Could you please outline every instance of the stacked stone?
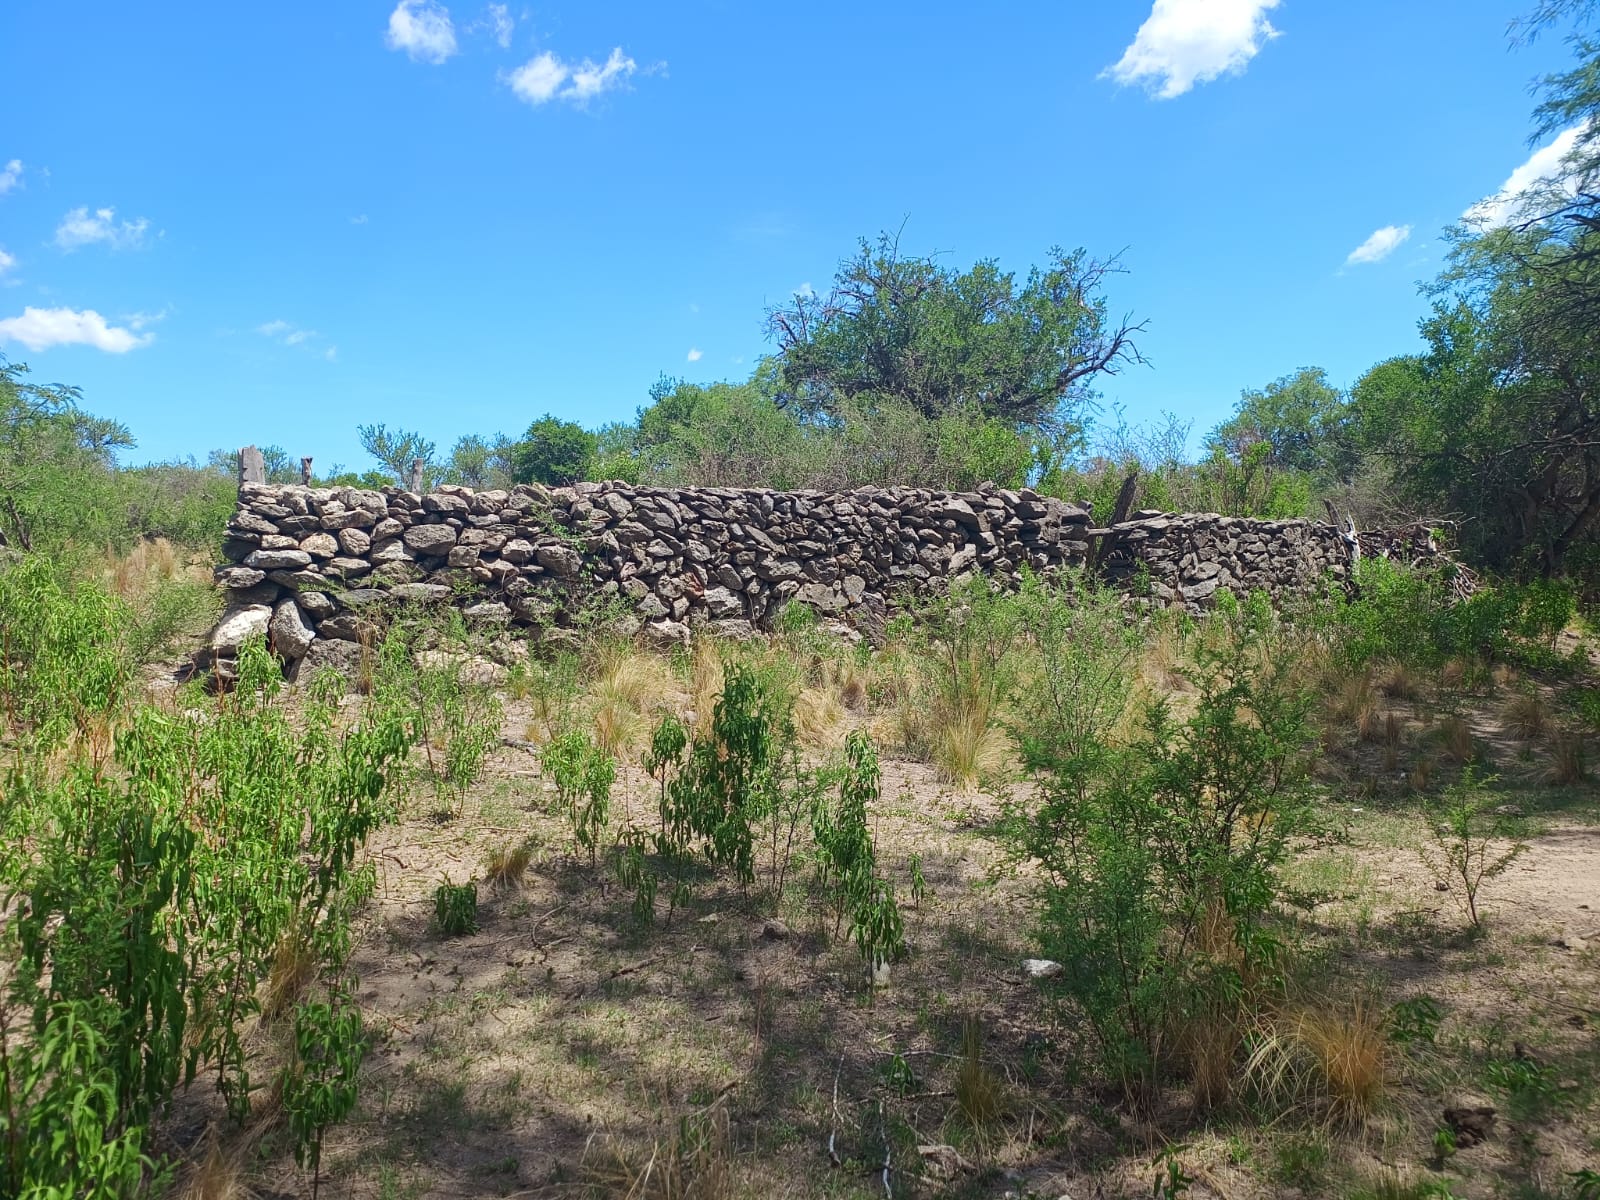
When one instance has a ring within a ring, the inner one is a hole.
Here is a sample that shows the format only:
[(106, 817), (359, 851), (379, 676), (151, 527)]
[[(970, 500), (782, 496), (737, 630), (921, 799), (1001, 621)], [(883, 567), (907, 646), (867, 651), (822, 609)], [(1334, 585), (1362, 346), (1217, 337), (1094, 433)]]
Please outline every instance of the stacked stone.
[(724, 636), (748, 636), (792, 599), (859, 628), (880, 622), (888, 597), (930, 588), (969, 571), (1012, 577), (1024, 566), (1041, 573), (1085, 562), (1089, 512), (1030, 490), (987, 489), (963, 495), (897, 487), (838, 493), (636, 487), (619, 483), (582, 483), (569, 488), (520, 487), (507, 491), (442, 487), (433, 493), (245, 484), (227, 532), (216, 580), (228, 596), (227, 612), (211, 638), (210, 655), (222, 675), (246, 637), (263, 632), (287, 663), (342, 663), (372, 627), (373, 610), (392, 600), (459, 602), (469, 620), (558, 627), (584, 595), (623, 599), (633, 615), (623, 622), (661, 642), (684, 642), (699, 625)]
[[(1259, 590), (1279, 599), (1350, 581), (1351, 545), (1335, 525), (1145, 511), (1108, 529), (1091, 529), (1088, 509), (1023, 489), (985, 488), (962, 494), (906, 488), (863, 489), (841, 493), (639, 487), (614, 482), (479, 491), (447, 486), (425, 495), (403, 491), (245, 484), (222, 548), (226, 561), (215, 573), (228, 605), (204, 655), (225, 680), (245, 638), (261, 632), (292, 672), (325, 664), (348, 668), (393, 602), (454, 603), (473, 624), (561, 629), (587, 598), (609, 599), (622, 609), (618, 631), (681, 645), (698, 629), (729, 637), (751, 636), (791, 600), (808, 605), (832, 623), (876, 637), (889, 601), (930, 591), (970, 572), (1013, 582), (1024, 568), (1045, 575), (1092, 560), (1100, 575), (1127, 586), (1145, 582), (1155, 601), (1199, 611), (1224, 587), (1240, 595)], [(1360, 534), (1364, 557), (1379, 546), (1407, 559), (1449, 559), (1420, 534)]]
[(1217, 592), (1225, 588), (1240, 596), (1261, 590), (1278, 599), (1312, 592), (1330, 579), (1340, 586), (1349, 578), (1350, 552), (1335, 526), (1299, 520), (1259, 520), (1207, 514), (1140, 513), (1132, 520), (1112, 526), (1101, 535), (1105, 539), (1098, 563), (1108, 579), (1126, 584), (1141, 576), (1148, 580), (1150, 594), (1159, 601), (1196, 610), (1209, 604)]

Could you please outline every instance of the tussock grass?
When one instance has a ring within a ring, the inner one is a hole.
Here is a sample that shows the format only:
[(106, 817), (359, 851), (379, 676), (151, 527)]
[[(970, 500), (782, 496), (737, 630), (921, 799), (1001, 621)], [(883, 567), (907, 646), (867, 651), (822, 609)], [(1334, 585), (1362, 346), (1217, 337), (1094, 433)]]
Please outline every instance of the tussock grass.
[(1359, 1124), (1373, 1114), (1384, 1092), (1388, 1080), (1387, 1026), (1383, 1009), (1368, 998), (1360, 997), (1345, 1005), (1319, 1004), (1287, 1009), (1268, 1018), (1252, 1039), (1253, 1049), (1244, 1071), (1257, 1092), (1285, 1111), (1298, 1110), (1320, 1111), (1336, 1121)]
[(666, 662), (657, 655), (626, 642), (614, 641), (601, 644), (595, 655), (594, 672), (588, 691), (595, 740), (604, 753), (625, 758), (636, 750), (648, 730), (652, 715), (666, 708), (674, 689), (674, 682)]
[(1348, 731), (1360, 742), (1374, 741), (1381, 727), (1377, 690), (1369, 672), (1347, 676), (1337, 683), (1327, 703), (1326, 716), (1330, 729)]
[(1394, 700), (1414, 701), (1420, 698), (1424, 689), (1424, 680), (1413, 667), (1398, 661), (1390, 661), (1380, 666), (1376, 679), (1377, 685), (1382, 694)]
[(528, 840), (517, 843), (499, 847), (491, 851), (486, 860), (484, 875), (486, 883), (493, 889), (516, 888), (521, 882), (533, 858), (533, 846)]
[(262, 998), (262, 1016), (265, 1021), (271, 1021), (292, 1009), (316, 977), (319, 963), (318, 955), (301, 929), (293, 928), (285, 931), (275, 946)]
[(970, 1126), (980, 1134), (994, 1127), (1001, 1118), (1003, 1103), (1002, 1082), (983, 1060), (983, 1036), (981, 1022), (977, 1016), (969, 1015), (962, 1022), (962, 1053), (954, 1088), (958, 1111)]
[(827, 688), (805, 688), (797, 696), (794, 711), (794, 721), (797, 734), (804, 745), (817, 748), (832, 748), (842, 744), (844, 737), (845, 710), (836, 692)]
[(1455, 764), (1462, 765), (1474, 761), (1479, 755), (1479, 747), (1470, 727), (1466, 720), (1458, 716), (1448, 716), (1439, 722), (1435, 732), (1440, 749), (1445, 758)]
[(206, 1139), (204, 1151), (182, 1173), (176, 1185), (169, 1194), (170, 1200), (253, 1200), (257, 1193), (247, 1184), (246, 1153), (224, 1150), (217, 1138), (212, 1136)]
[(1503, 713), (1503, 718), (1508, 729), (1520, 740), (1527, 742), (1539, 741), (1548, 733), (1550, 725), (1550, 714), (1548, 706), (1538, 692), (1529, 690), (1518, 693), (1506, 703)]
[(1566, 730), (1557, 732), (1552, 741), (1550, 765), (1546, 775), (1546, 782), (1551, 786), (1571, 786), (1588, 779), (1586, 743), (1582, 735)]
[(707, 1110), (680, 1117), (668, 1135), (654, 1139), (647, 1152), (625, 1145), (617, 1136), (599, 1132), (588, 1139), (578, 1168), (579, 1181), (588, 1191), (625, 1200), (732, 1200), (741, 1195), (734, 1174), (726, 1107), (718, 1104)]

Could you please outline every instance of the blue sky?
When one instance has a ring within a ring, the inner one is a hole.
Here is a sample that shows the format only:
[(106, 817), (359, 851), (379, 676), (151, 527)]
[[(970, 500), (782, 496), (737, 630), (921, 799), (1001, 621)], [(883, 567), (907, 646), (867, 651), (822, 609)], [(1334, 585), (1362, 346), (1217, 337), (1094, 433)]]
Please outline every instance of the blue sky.
[(86, 407), (132, 426), (144, 461), (257, 442), (363, 467), (354, 426), (373, 420), (420, 430), (446, 447), (463, 433), (517, 432), (546, 411), (591, 425), (630, 417), (662, 371), (698, 381), (744, 377), (763, 351), (762, 311), (806, 283), (821, 291), (858, 237), (903, 224), (903, 247), (1023, 271), (1056, 244), (1124, 257), (1109, 303), (1150, 323), (1141, 345), (1151, 362), (1106, 382), (1104, 396), (1137, 421), (1175, 410), (1202, 432), (1228, 413), (1240, 390), (1314, 363), (1345, 385), (1375, 361), (1416, 346), (1417, 282), (1438, 270), (1443, 225), (1551, 159), (1529, 143), (1530, 81), (1568, 61), (1558, 36), (1512, 48), (1505, 30), (1532, 0), (1174, 0), (974, 6), (820, 1), (797, 8), (722, 2), (502, 5), (395, 0), (202, 5), (20, 0), (0, 8), (0, 350), (40, 379), (80, 385)]

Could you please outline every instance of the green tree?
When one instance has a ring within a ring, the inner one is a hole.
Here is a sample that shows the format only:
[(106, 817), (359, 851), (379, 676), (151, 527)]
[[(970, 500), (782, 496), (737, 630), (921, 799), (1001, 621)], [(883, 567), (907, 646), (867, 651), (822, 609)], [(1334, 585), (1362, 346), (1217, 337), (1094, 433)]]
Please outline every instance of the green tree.
[(1324, 369), (1309, 366), (1271, 382), (1263, 389), (1245, 389), (1233, 416), (1215, 428), (1207, 439), (1207, 449), (1220, 450), (1235, 464), (1242, 463), (1251, 447), (1264, 444), (1264, 464), (1273, 468), (1342, 476), (1351, 464), (1344, 432), (1349, 410), (1343, 394), (1329, 384)]
[(398, 429), (391, 430), (383, 423), (358, 426), (357, 430), (363, 449), (389, 471), (401, 486), (410, 487), (413, 463), (420, 460), (423, 468), (423, 487), (430, 487), (439, 471), (436, 456), (436, 445), (418, 432)]
[(881, 397), (905, 402), (931, 419), (965, 404), (1013, 424), (1047, 422), (1076, 424), (1098, 378), (1141, 359), (1133, 338), (1144, 326), (1110, 320), (1101, 287), (1119, 263), (1053, 249), (1046, 267), (1032, 269), (1023, 282), (984, 259), (963, 273), (928, 258), (901, 255), (897, 237), (884, 234), (842, 262), (827, 296), (803, 292), (768, 313), (767, 330), (779, 348), (777, 403), (808, 418), (837, 416), (846, 401)]
[(90, 543), (118, 537), (124, 532), (113, 520), (115, 451), (135, 444), (125, 425), (85, 413), (79, 406), (79, 390), (61, 385), (38, 385), (27, 381), (28, 366), (0, 357), (0, 546), (11, 544), (23, 550), (57, 546), (73, 540)]
[(1381, 363), (1359, 381), (1353, 393), (1359, 439), (1367, 452), (1389, 461), (1405, 497), (1420, 512), (1459, 519), (1463, 546), (1489, 565), (1505, 568), (1521, 565), (1551, 576), (1562, 572), (1573, 548), (1592, 537), (1600, 510), (1600, 329), (1572, 301), (1575, 277), (1591, 270), (1582, 256), (1600, 252), (1600, 235), (1566, 224), (1537, 223), (1524, 229), (1499, 228), (1476, 236), (1458, 229), (1449, 268), (1434, 286), (1434, 313), (1420, 324), (1426, 352)]
[(595, 435), (573, 422), (565, 421), (547, 414), (531, 424), (521, 440), (508, 448), (512, 479), (518, 483), (537, 483), (559, 486), (587, 478), (595, 462), (597, 445)]
[(454, 445), (442, 470), (443, 481), (477, 489), (506, 488), (512, 483), (513, 469), (511, 455), (514, 444), (502, 434), (495, 434), (491, 440), (474, 434), (461, 437)]

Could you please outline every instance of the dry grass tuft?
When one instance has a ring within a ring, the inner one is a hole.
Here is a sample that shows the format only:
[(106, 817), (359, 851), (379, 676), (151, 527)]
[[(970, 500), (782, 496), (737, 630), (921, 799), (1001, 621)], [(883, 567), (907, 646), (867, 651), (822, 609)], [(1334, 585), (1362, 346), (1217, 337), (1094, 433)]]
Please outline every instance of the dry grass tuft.
[(1412, 667), (1398, 661), (1386, 663), (1380, 670), (1377, 679), (1377, 686), (1384, 695), (1394, 700), (1415, 701), (1423, 694), (1423, 679)]
[(1380, 727), (1378, 696), (1370, 674), (1366, 672), (1344, 678), (1336, 687), (1329, 701), (1326, 714), (1330, 727), (1350, 730), (1360, 742), (1375, 740)]
[(718, 647), (712, 638), (702, 638), (695, 643), (690, 665), (689, 698), (694, 730), (703, 733), (709, 730), (713, 716), (716, 701), (724, 686), (724, 663)]
[(1552, 786), (1570, 786), (1582, 782), (1588, 778), (1586, 743), (1581, 735), (1565, 730), (1557, 732), (1552, 741), (1552, 761), (1546, 776), (1547, 783)]
[(1002, 1083), (983, 1061), (982, 1052), (983, 1041), (981, 1023), (976, 1015), (964, 1018), (962, 1029), (962, 1055), (954, 1090), (958, 1109), (973, 1129), (981, 1133), (993, 1127), (1000, 1119), (1002, 1108)]
[[(1225, 988), (1193, 1012), (1178, 1031), (1178, 1047), (1190, 1070), (1196, 1105), (1205, 1110), (1225, 1105), (1233, 1096), (1237, 1074), (1237, 1061), (1245, 1030), (1244, 993)], [(1196, 928), (1195, 947), (1205, 960), (1236, 973), (1244, 967), (1244, 956), (1235, 935), (1235, 928), (1223, 902), (1212, 902)]]
[(1378, 1005), (1360, 998), (1345, 1009), (1317, 1008), (1303, 1010), (1295, 1020), (1294, 1037), (1314, 1058), (1334, 1116), (1345, 1120), (1362, 1121), (1372, 1113), (1385, 1088), (1387, 1035), (1385, 1014)]
[(1449, 716), (1440, 721), (1435, 733), (1442, 753), (1451, 762), (1460, 765), (1474, 761), (1479, 753), (1477, 742), (1467, 721), (1460, 716)]
[(604, 753), (624, 757), (635, 748), (647, 731), (650, 715), (667, 707), (674, 686), (670, 671), (661, 657), (626, 642), (617, 641), (603, 644), (597, 652), (595, 673), (589, 689), (595, 740)]
[(845, 710), (836, 692), (827, 688), (806, 688), (799, 693), (794, 708), (794, 718), (796, 733), (804, 745), (816, 748), (831, 748), (842, 744), (844, 737)]
[(519, 886), (532, 860), (533, 846), (528, 840), (519, 843), (500, 847), (490, 852), (486, 861), (484, 875), (489, 887), (501, 889)]
[(239, 1152), (231, 1153), (223, 1149), (214, 1136), (207, 1139), (204, 1153), (184, 1171), (177, 1185), (170, 1194), (171, 1200), (249, 1200), (257, 1194), (246, 1184), (245, 1155)]
[(1010, 745), (1004, 730), (998, 726), (993, 706), (977, 696), (971, 701), (934, 714), (929, 746), (929, 758), (943, 779), (965, 789), (975, 789), (983, 779), (993, 777), (1004, 770), (1009, 760)]
[(316, 978), (318, 966), (318, 957), (305, 934), (298, 927), (287, 931), (281, 936), (274, 950), (262, 1002), (262, 1019), (270, 1021), (290, 1010)]
[(1437, 762), (1430, 756), (1424, 755), (1414, 763), (1407, 777), (1407, 785), (1414, 792), (1423, 792), (1427, 790), (1437, 770)]
[(1245, 1073), (1259, 1094), (1286, 1111), (1297, 1109), (1325, 1112), (1332, 1119), (1351, 1123), (1363, 1121), (1373, 1113), (1385, 1089), (1387, 1078), (1387, 1026), (1383, 1009), (1367, 998), (1358, 998), (1347, 1006), (1318, 1005), (1281, 1012), (1256, 1031)]
[(732, 1200), (741, 1194), (734, 1179), (727, 1110), (722, 1104), (680, 1118), (670, 1135), (654, 1140), (647, 1155), (621, 1144), (614, 1136), (597, 1134), (590, 1137), (579, 1166), (580, 1180), (587, 1188), (625, 1200)]
[(1550, 723), (1550, 712), (1541, 695), (1535, 691), (1523, 691), (1512, 697), (1505, 707), (1504, 720), (1509, 730), (1519, 739), (1528, 742), (1540, 740), (1548, 731)]

